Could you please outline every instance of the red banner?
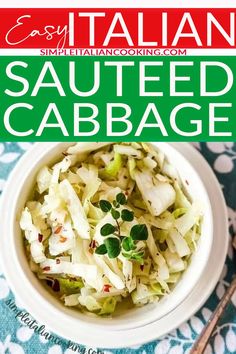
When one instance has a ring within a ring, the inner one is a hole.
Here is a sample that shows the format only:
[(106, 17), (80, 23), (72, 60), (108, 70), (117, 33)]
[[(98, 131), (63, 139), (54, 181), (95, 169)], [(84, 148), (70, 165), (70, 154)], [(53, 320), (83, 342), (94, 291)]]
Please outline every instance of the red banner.
[(80, 9), (0, 9), (1, 18), (0, 31), (0, 48), (129, 48), (219, 48), (235, 48), (235, 19), (236, 9), (230, 9), (106, 9)]

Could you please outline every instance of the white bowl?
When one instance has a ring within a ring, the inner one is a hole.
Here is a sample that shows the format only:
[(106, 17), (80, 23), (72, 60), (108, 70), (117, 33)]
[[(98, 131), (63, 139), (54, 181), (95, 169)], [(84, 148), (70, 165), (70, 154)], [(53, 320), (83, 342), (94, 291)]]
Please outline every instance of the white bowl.
[[(0, 255), (5, 273), (11, 287), (21, 301), (24, 307), (39, 321), (61, 336), (69, 337), (69, 331), (65, 328), (78, 328), (79, 332), (88, 331), (92, 334), (93, 330), (105, 335), (109, 335), (109, 331), (124, 331), (141, 327), (156, 321), (167, 315), (183, 302), (197, 285), (206, 265), (212, 247), (213, 233), (212, 211), (207, 192), (198, 174), (188, 161), (175, 149), (167, 143), (151, 143), (163, 151), (170, 162), (177, 168), (186, 189), (193, 199), (201, 200), (204, 214), (201, 237), (196, 251), (193, 255), (190, 263), (180, 280), (170, 294), (162, 298), (159, 303), (147, 305), (141, 308), (136, 308), (116, 315), (113, 319), (99, 318), (86, 315), (65, 306), (52, 296), (31, 271), (25, 255), (22, 236), (18, 220), (22, 210), (35, 182), (35, 178), (40, 168), (45, 165), (52, 164), (61, 157), (61, 153), (68, 147), (68, 143), (37, 143), (24, 155), (13, 170), (3, 192), (0, 212), (3, 216)], [(81, 344), (94, 345), (94, 340), (85, 339)], [(122, 343), (117, 343), (117, 348)], [(81, 338), (78, 333), (78, 340)]]

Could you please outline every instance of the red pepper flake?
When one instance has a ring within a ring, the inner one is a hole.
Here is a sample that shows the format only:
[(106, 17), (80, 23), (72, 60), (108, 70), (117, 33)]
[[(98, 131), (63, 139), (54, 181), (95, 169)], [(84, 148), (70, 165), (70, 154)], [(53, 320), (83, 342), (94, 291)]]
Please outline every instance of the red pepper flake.
[(51, 267), (50, 269), (50, 266), (45, 266), (43, 269), (43, 271), (47, 271), (45, 272), (50, 271)]
[(95, 248), (99, 245), (97, 243), (96, 240), (93, 240), (93, 242), (92, 247)]
[(54, 234), (59, 234), (61, 232), (62, 228), (62, 226), (59, 226), (59, 228), (58, 226), (54, 232)]
[(125, 191), (125, 195), (128, 196), (129, 194), (129, 192), (127, 191)]
[(56, 259), (56, 264), (60, 264), (60, 259)]
[(39, 233), (38, 236), (38, 241), (41, 243), (43, 239), (43, 235)]
[(142, 271), (144, 270), (144, 265), (140, 265), (141, 272)]
[(97, 240), (92, 240), (89, 245), (90, 250), (88, 251), (91, 253), (93, 253), (93, 251), (98, 245), (96, 241)]
[(58, 292), (60, 291), (60, 284), (58, 280), (56, 279), (55, 279), (52, 286), (53, 291)]
[(103, 288), (103, 291), (106, 292), (110, 292), (110, 288), (113, 287), (109, 284), (105, 284)]
[(60, 236), (60, 240), (58, 240), (62, 243), (66, 242), (67, 238), (66, 237)]

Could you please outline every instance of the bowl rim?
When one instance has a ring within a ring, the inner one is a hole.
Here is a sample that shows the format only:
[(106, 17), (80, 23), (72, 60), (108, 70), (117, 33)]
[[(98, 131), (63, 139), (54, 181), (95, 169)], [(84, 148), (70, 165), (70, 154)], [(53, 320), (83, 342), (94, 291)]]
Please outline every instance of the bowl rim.
[[(4, 206), (6, 199), (9, 199), (9, 191), (11, 187), (13, 181), (14, 181), (16, 173), (18, 173), (20, 168), (28, 158), (33, 151), (31, 148), (21, 159), (20, 161), (16, 166), (18, 167), (13, 170), (13, 171), (5, 186), (3, 194), (1, 198), (1, 210), (4, 210)], [(61, 144), (62, 143), (37, 143), (39, 144), (35, 144), (33, 148), (35, 152), (37, 151), (37, 147), (40, 146), (42, 147), (42, 144), (46, 147), (48, 147), (46, 153), (48, 153), (50, 149), (55, 147), (57, 144)], [(3, 263), (3, 268), (4, 270), (11, 287), (11, 288), (15, 288), (13, 281), (11, 285), (11, 276), (8, 276), (8, 272), (6, 269), (5, 265)], [(27, 301), (24, 301), (24, 305), (26, 308), (29, 307)], [(204, 266), (197, 280), (198, 281), (201, 276), (203, 271), (204, 271)], [(178, 307), (180, 303), (185, 300), (185, 298), (190, 294), (186, 294), (186, 295), (178, 305)], [(31, 307), (30, 311), (33, 315), (35, 311)], [(171, 144), (163, 143), (158, 143), (158, 144), (164, 145), (169, 145)], [(196, 176), (200, 176), (199, 175), (195, 169), (194, 168)], [(208, 252), (209, 254), (211, 250), (209, 246)], [(44, 304), (45, 305), (48, 303), (45, 299)], [(206, 191), (204, 185), (202, 184), (203, 189)], [(20, 187), (24, 186), (23, 185), (23, 182), (22, 182)], [(88, 324), (88, 329), (91, 325), (92, 324)], [(99, 327), (102, 328), (103, 326), (99, 324)], [(83, 324), (84, 327), (86, 327), (86, 324)], [(167, 313), (164, 315), (168, 315), (168, 311)], [(33, 316), (37, 317), (39, 316), (35, 315)], [(149, 321), (147, 324), (152, 322)], [(202, 182), (200, 178), (198, 179)], [(37, 292), (36, 288), (34, 290)], [(157, 143), (155, 143), (154, 142), (155, 146)], [(183, 157), (185, 160), (187, 159)], [(188, 161), (187, 162), (191, 165)], [(195, 286), (197, 283), (196, 281)], [(18, 293), (18, 291), (15, 292)], [(55, 307), (54, 310), (56, 310)], [(174, 309), (170, 310), (171, 311)], [(126, 328), (121, 328), (124, 329)]]

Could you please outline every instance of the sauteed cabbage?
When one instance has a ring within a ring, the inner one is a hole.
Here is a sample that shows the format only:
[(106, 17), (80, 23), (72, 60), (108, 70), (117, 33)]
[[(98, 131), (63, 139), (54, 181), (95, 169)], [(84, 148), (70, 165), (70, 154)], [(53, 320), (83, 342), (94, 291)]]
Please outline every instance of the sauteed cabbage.
[(140, 306), (158, 301), (162, 297), (168, 294), (176, 283), (187, 266), (201, 233), (201, 205), (187, 196), (183, 184), (175, 167), (169, 163), (163, 152), (146, 143), (77, 143), (66, 150), (57, 163), (52, 166), (45, 166), (39, 171), (31, 200), (27, 202), (20, 219), (20, 226), (23, 231), (26, 250), (32, 270), (66, 306), (72, 306), (84, 312), (90, 312), (102, 316), (112, 315), (119, 306), (125, 303), (129, 306)]

